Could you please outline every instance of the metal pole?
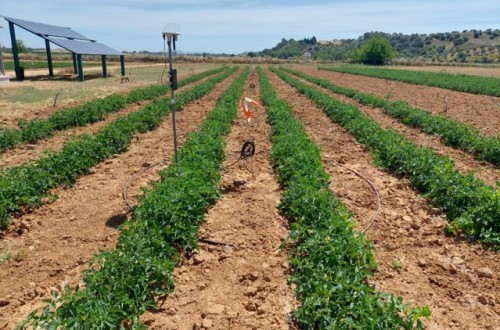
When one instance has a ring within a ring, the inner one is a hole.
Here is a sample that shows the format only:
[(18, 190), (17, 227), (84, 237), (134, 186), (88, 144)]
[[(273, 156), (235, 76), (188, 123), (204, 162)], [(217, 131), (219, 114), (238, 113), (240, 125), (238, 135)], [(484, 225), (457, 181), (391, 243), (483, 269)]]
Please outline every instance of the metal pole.
[(14, 24), (11, 22), (9, 22), (10, 35), (11, 37), (12, 51), (15, 68), (16, 80), (20, 81), (21, 80), (22, 80), (20, 64), (19, 60), (19, 56), (17, 46), (15, 32)]
[[(170, 88), (171, 100), (172, 126), (173, 128), (174, 148), (174, 158), (176, 163), (178, 162), (177, 149), (177, 137), (176, 128), (175, 109), (175, 105), (174, 86), (171, 84)], [(172, 36), (168, 35), (170, 36), (167, 36), (167, 40), (169, 55), (169, 66), (170, 72), (171, 78), (173, 73), (172, 52), (171, 44), (172, 42)]]
[(53, 69), (53, 64), (52, 59), (50, 46), (50, 42), (46, 39), (45, 40), (46, 50), (49, 73), (49, 76), (53, 77), (54, 76)]
[(2, 47), (1, 42), (0, 44), (0, 71), (2, 75), (5, 75), (5, 68), (3, 60)]
[(75, 74), (78, 73), (77, 62), (77, 57), (76, 53), (72, 53), (73, 63), (74, 72)]
[(108, 74), (107, 76), (107, 68), (106, 55), (102, 55), (101, 57), (102, 63), (103, 77), (106, 78), (107, 78)]
[(82, 82), (84, 81), (83, 65), (82, 60), (82, 56), (81, 54), (77, 54), (77, 62), (79, 78), (79, 81)]
[(121, 55), (120, 57), (121, 71), (121, 75), (124, 77), (126, 73), (125, 70), (125, 66), (124, 55)]

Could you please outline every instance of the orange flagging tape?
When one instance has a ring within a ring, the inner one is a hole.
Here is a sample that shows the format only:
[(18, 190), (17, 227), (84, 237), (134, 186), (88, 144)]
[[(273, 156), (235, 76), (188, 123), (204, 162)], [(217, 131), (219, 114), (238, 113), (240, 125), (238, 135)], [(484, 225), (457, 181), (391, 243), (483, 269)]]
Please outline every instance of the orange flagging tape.
[(263, 108), (259, 103), (252, 99), (248, 97), (243, 97), (241, 103), (241, 107), (243, 111), (248, 122), (252, 121), (251, 120), (251, 116), (250, 105), (254, 105), (261, 109)]

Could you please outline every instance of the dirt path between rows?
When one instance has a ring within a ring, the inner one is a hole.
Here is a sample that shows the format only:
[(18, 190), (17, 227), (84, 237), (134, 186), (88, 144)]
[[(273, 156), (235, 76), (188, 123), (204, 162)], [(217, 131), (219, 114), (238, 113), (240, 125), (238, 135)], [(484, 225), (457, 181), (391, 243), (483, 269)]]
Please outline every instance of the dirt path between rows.
[[(87, 261), (100, 249), (114, 248), (119, 232), (113, 228), (129, 218), (128, 209), (122, 197), (122, 190), (132, 175), (142, 168), (151, 166), (156, 162), (161, 162), (161, 166), (154, 167), (137, 178), (129, 189), (130, 201), (135, 204), (134, 195), (140, 194), (140, 188), (159, 177), (158, 172), (170, 163), (173, 150), (171, 120), (168, 116), (156, 130), (142, 134), (138, 134), (127, 151), (96, 166), (89, 175), (80, 178), (72, 188), (54, 190), (59, 199), (52, 203), (14, 220), (18, 230), (9, 232), (1, 242), (0, 255), (5, 256), (9, 250), (11, 255), (10, 261), (0, 263), (0, 329), (12, 329), (14, 325), (35, 308), (41, 306), (43, 300), (53, 288), (60, 289), (67, 283), (75, 285), (79, 280), (81, 271), (86, 268)], [(187, 105), (183, 111), (177, 113), (178, 141), (182, 144), (188, 132), (196, 129), (210, 109), (212, 109), (220, 95), (237, 76), (238, 72), (216, 86), (213, 92), (199, 100)]]
[(408, 181), (391, 175), (375, 166), (366, 148), (360, 144), (340, 126), (332, 122), (319, 108), (272, 73), (267, 73), (279, 96), (287, 100), (298, 117), (304, 122), (307, 132), (321, 148), (323, 164), (332, 177), (330, 188), (348, 207), (354, 214), (357, 228), (361, 230), (366, 228), (377, 209), (376, 197), (368, 183), (350, 171), (354, 170), (372, 182), (380, 193), (382, 206), (380, 214), (366, 234), (375, 244), (374, 256), (379, 266), (375, 275), (370, 281), (377, 289), (400, 296), (411, 305), (428, 305), (432, 311), (431, 321), (425, 321), (429, 329), (496, 329), (500, 327), (499, 283), (500, 259), (497, 253), (483, 250), (481, 246), (466, 243), (444, 235), (445, 217), (439, 210), (432, 207), (412, 189)]
[(391, 100), (402, 100), (415, 107), (425, 109), (430, 111), (434, 114), (440, 114), (444, 112), (447, 103), (448, 103), (446, 116), (451, 119), (459, 121), (476, 128), (485, 135), (499, 135), (500, 119), (500, 106), (494, 100), (500, 103), (500, 98), (495, 98), (491, 96), (479, 95), (453, 91), (441, 88), (418, 85), (356, 75), (345, 74), (301, 67), (300, 71), (319, 78), (328, 80), (340, 86), (355, 89), (381, 97), (385, 97), (389, 95)]
[[(145, 314), (142, 319), (153, 329), (173, 330), (210, 329), (290, 329), (289, 314), (295, 306), (292, 290), (287, 284), (286, 279), (289, 273), (287, 254), (278, 248), (287, 235), (287, 221), (278, 214), (277, 206), (280, 199), (280, 190), (268, 159), (270, 147), (269, 136), (269, 127), (266, 123), (265, 111), (257, 110), (252, 114), (252, 126), (248, 127), (242, 113), (238, 113), (239, 117), (227, 139), (226, 153), (227, 159), (222, 174), (223, 195), (216, 205), (210, 210), (200, 230), (200, 237), (235, 245), (215, 246), (200, 243), (199, 248), (194, 256), (183, 260), (181, 264), (175, 271), (176, 288), (173, 294), (167, 298), (158, 311)], [(250, 138), (256, 142), (256, 155), (250, 160), (238, 160), (243, 142)], [(245, 95), (258, 101), (258, 78), (253, 70), (247, 83)], [(253, 83), (255, 88), (248, 87)]]
[(462, 174), (466, 174), (470, 171), (474, 171), (476, 177), (482, 179), (485, 183), (495, 187), (497, 182), (500, 182), (500, 169), (492, 164), (484, 161), (478, 161), (471, 155), (458, 149), (447, 146), (441, 142), (439, 137), (430, 135), (423, 132), (419, 129), (410, 127), (402, 123), (397, 119), (392, 117), (385, 113), (382, 109), (366, 106), (352, 99), (342, 95), (334, 93), (304, 80), (301, 80), (305, 83), (316, 88), (321, 91), (345, 103), (356, 105), (360, 110), (385, 129), (394, 129), (399, 134), (406, 137), (418, 145), (429, 147), (434, 150), (437, 154), (442, 155), (451, 159), (455, 162), (455, 166)]

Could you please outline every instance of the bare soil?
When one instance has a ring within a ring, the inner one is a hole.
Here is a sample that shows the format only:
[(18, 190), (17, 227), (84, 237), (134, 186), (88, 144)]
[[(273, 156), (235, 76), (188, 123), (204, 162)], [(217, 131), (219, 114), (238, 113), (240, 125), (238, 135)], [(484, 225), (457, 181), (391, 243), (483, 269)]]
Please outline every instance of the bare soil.
[[(267, 73), (279, 96), (287, 100), (291, 104), (296, 115), (305, 123), (306, 131), (321, 148), (324, 166), (332, 176), (330, 189), (354, 212), (358, 230), (365, 230), (369, 225), (370, 219), (377, 210), (377, 199), (369, 184), (350, 170), (355, 171), (370, 181), (380, 193), (382, 206), (380, 214), (366, 234), (375, 244), (374, 254), (379, 267), (375, 275), (370, 281), (377, 289), (400, 296), (411, 305), (428, 305), (432, 311), (432, 318), (426, 322), (428, 329), (500, 329), (499, 282), (500, 260), (497, 253), (483, 250), (481, 246), (467, 243), (445, 235), (444, 228), (447, 222), (441, 211), (430, 206), (428, 202), (414, 191), (406, 179), (393, 176), (375, 166), (368, 151), (340, 126), (334, 123), (313, 103), (271, 73)], [(491, 278), (485, 276), (484, 270), (491, 271)]]
[(476, 128), (484, 135), (499, 135), (500, 119), (500, 107), (498, 103), (500, 99), (489, 96), (458, 92), (440, 88), (405, 83), (356, 75), (344, 74), (304, 67), (300, 69), (306, 73), (322, 79), (327, 79), (338, 85), (359, 90), (366, 93), (370, 93), (380, 97), (388, 97), (394, 100), (402, 100), (415, 107), (428, 110), (435, 114), (442, 114), (451, 119), (459, 121)]

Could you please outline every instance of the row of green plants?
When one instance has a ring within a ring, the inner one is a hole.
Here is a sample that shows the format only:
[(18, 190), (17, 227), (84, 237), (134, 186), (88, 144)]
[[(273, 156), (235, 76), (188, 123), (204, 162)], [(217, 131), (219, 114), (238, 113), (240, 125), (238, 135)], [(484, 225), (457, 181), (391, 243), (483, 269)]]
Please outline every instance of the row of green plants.
[(88, 270), (83, 274), (84, 287), (66, 287), (61, 297), (55, 294), (50, 304), (43, 308), (42, 313), (33, 312), (26, 321), (36, 329), (134, 329), (141, 328), (140, 315), (147, 310), (156, 306), (155, 297), (172, 292), (174, 286), (172, 272), (182, 253), (189, 253), (197, 246), (197, 231), (208, 209), (220, 195), (220, 171), (224, 157), (224, 137), (230, 131), (249, 71), (247, 67), (227, 90), (221, 95), (215, 107), (209, 114), (196, 132), (191, 133), (179, 153), (179, 160), (161, 172), (160, 180), (150, 186), (141, 204), (135, 208), (132, 220), (122, 225), (119, 241), (115, 250), (100, 252), (91, 262)]
[(479, 130), (470, 127), (458, 121), (451, 120), (444, 116), (436, 116), (425, 110), (412, 107), (407, 103), (402, 101), (393, 101), (362, 92), (357, 90), (339, 86), (332, 83), (332, 82), (307, 75), (299, 71), (286, 68), (280, 68), (283, 70), (322, 87), (330, 90), (335, 93), (344, 95), (354, 99), (362, 104), (383, 109), (389, 115), (399, 119), (404, 124), (421, 129), (423, 132), (439, 136), (445, 144), (458, 148), (466, 152), (471, 154), (480, 160), (484, 160), (496, 165), (500, 165), (500, 136), (485, 137), (480, 134)]
[(311, 141), (305, 132), (302, 123), (294, 117), (288, 104), (277, 97), (265, 74), (259, 69), (262, 102), (266, 107), (272, 130), (272, 141), (271, 160), (284, 190), (279, 208), (291, 223), (290, 240), (293, 249), (290, 262), (292, 270), (290, 281), (296, 285), (296, 294), (300, 304), (294, 315), (294, 319), (305, 329), (405, 329), (422, 328), (421, 317), (428, 317), (431, 313), (427, 307), (410, 308), (399, 298), (376, 291), (365, 283), (376, 267), (372, 252), (373, 247), (363, 234), (355, 231), (351, 215), (344, 204), (332, 194), (329, 188), (329, 177), (322, 165), (319, 147)]
[(324, 70), (372, 77), (403, 82), (414, 84), (431, 86), (469, 93), (489, 95), (496, 96), (500, 96), (500, 78), (476, 76), (471, 75), (459, 74), (458, 75), (441, 72), (416, 71), (368, 67), (352, 66), (337, 66), (335, 67), (319, 67), (320, 70)]
[[(170, 111), (170, 103), (164, 98), (158, 98), (140, 110), (119, 118), (102, 128), (95, 134), (86, 134), (79, 136), (65, 144), (61, 151), (44, 154), (39, 160), (15, 167), (0, 169), (0, 229), (4, 229), (8, 224), (11, 216), (24, 210), (40, 206), (50, 195), (50, 189), (63, 185), (69, 185), (75, 182), (77, 177), (88, 173), (92, 167), (115, 154), (125, 151), (132, 138), (139, 132), (146, 132), (155, 128)], [(215, 86), (237, 70), (237, 66), (185, 91), (180, 93), (177, 97), (177, 109), (181, 110), (187, 103), (200, 98), (210, 92)]]
[[(151, 100), (166, 94), (168, 87), (163, 85), (154, 85), (135, 89), (125, 95), (114, 94), (101, 99), (97, 99), (76, 107), (69, 108), (53, 113), (46, 119), (35, 118), (29, 121), (21, 119), (18, 122), (19, 129), (11, 128), (0, 128), (0, 152), (17, 145), (25, 143), (34, 143), (40, 140), (51, 136), (57, 131), (63, 130), (74, 127), (83, 126), (103, 120), (111, 113), (119, 111), (129, 104), (147, 100)], [(181, 87), (200, 80), (212, 75), (220, 73), (229, 68), (226, 66), (194, 75), (180, 81), (179, 86)]]
[(365, 144), (370, 150), (376, 163), (380, 166), (400, 175), (406, 176), (415, 188), (430, 200), (438, 207), (442, 208), (451, 222), (447, 229), (450, 232), (462, 232), (467, 239), (478, 240), (495, 249), (500, 249), (500, 190), (487, 185), (481, 180), (474, 177), (473, 172), (463, 176), (454, 167), (454, 162), (445, 157), (437, 155), (428, 147), (419, 147), (408, 139), (398, 134), (393, 130), (384, 130), (355, 106), (341, 102), (296, 79), (280, 70), (271, 68), (279, 77), (316, 103), (330, 118), (344, 127), (361, 143)]

